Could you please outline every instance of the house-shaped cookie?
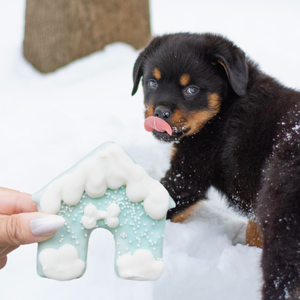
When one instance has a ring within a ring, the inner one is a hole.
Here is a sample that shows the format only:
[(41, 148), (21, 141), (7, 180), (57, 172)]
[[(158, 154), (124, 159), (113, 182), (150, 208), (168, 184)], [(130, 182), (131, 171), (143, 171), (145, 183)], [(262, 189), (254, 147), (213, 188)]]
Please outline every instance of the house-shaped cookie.
[(43, 242), (39, 243), (38, 250), (37, 269), (40, 276), (60, 280), (69, 280), (77, 278), (85, 274), (88, 243), (91, 232), (96, 228), (106, 228), (114, 235), (115, 243), (115, 270), (117, 275), (124, 279), (143, 280), (156, 280), (162, 273), (164, 269), (164, 264), (162, 260), (162, 251), (164, 230), (167, 210), (175, 205), (165, 188), (157, 181), (148, 176), (144, 169), (133, 161), (119, 145), (109, 142), (100, 146), (68, 170), (53, 180), (45, 187), (33, 195), (32, 199), (37, 205), (39, 211), (62, 216), (65, 220), (64, 226), (58, 230), (53, 237)]

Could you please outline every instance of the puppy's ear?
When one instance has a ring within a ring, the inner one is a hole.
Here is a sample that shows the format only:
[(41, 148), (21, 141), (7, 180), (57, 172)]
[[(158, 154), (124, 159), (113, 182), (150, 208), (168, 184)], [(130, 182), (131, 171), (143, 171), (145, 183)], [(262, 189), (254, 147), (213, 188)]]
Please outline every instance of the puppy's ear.
[(143, 75), (143, 70), (145, 59), (159, 46), (161, 41), (161, 37), (157, 37), (151, 40), (151, 41), (146, 47), (139, 55), (135, 63), (133, 71), (133, 82), (134, 84), (133, 89), (131, 94), (132, 96), (137, 92), (140, 80)]
[(134, 65), (133, 74), (133, 82), (134, 84), (133, 89), (131, 94), (132, 96), (137, 92), (141, 77), (143, 76), (143, 71), (142, 67), (143, 67), (144, 60), (146, 57), (145, 53), (146, 49), (145, 50), (141, 52), (136, 61)]
[(231, 86), (237, 95), (241, 96), (245, 94), (248, 82), (248, 69), (245, 55), (243, 51), (236, 47), (232, 47), (230, 55), (226, 55), (216, 54), (214, 55), (217, 63), (221, 64), (224, 68)]

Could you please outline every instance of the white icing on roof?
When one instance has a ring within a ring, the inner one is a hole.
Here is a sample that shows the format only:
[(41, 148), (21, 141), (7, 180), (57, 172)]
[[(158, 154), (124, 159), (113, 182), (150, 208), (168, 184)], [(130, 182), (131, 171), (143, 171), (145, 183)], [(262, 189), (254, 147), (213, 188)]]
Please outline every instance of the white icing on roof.
[(118, 216), (119, 215), (121, 211), (119, 207), (116, 203), (113, 203), (108, 206), (106, 211), (102, 210), (97, 210), (96, 206), (92, 204), (89, 204), (85, 207), (84, 211), (84, 215), (81, 220), (81, 222), (85, 228), (90, 229), (94, 228), (96, 226), (97, 220), (103, 219), (105, 220), (108, 227), (113, 228), (117, 227), (119, 225), (119, 221)]
[(45, 249), (40, 252), (39, 256), (39, 260), (41, 264), (43, 269), (43, 273), (49, 278), (60, 280), (70, 280), (79, 277), (82, 273), (85, 267), (85, 263), (79, 258), (77, 249), (73, 246), (69, 244), (65, 244), (58, 249), (50, 248)]
[(150, 281), (158, 279), (164, 271), (164, 263), (161, 261), (156, 261), (152, 253), (148, 250), (142, 249), (138, 249), (133, 255), (127, 254), (123, 255), (119, 257), (116, 263), (120, 277), (124, 279), (137, 280), (150, 280)]
[(76, 167), (71, 173), (66, 173), (49, 184), (46, 188), (42, 196), (40, 203), (42, 211), (55, 214), (59, 212), (61, 200), (70, 206), (75, 205), (79, 202), (84, 191), (91, 197), (94, 198), (103, 196), (108, 188), (116, 189), (126, 184), (126, 193), (129, 200), (133, 202), (139, 202), (144, 200), (144, 207), (146, 212), (152, 219), (159, 220), (164, 218), (169, 208), (169, 195), (166, 189), (157, 181), (151, 178), (142, 167), (135, 163), (118, 144), (109, 144), (104, 150), (97, 152), (92, 156), (85, 159), (80, 163)]

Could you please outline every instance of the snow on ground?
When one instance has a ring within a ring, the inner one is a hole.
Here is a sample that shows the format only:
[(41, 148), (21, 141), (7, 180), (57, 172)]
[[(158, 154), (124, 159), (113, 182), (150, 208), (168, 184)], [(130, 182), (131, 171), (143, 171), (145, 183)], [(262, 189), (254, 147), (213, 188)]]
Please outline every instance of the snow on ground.
[[(22, 57), (22, 40), (24, 28), (24, 0), (0, 1), (0, 99), (1, 103), (0, 116), (0, 185), (30, 193), (34, 193), (59, 174), (68, 168), (100, 144), (109, 140), (117, 142), (154, 178), (160, 179), (168, 168), (170, 147), (157, 141), (143, 129), (143, 108), (141, 90), (134, 97), (130, 97), (132, 66), (139, 52), (127, 45), (118, 43), (107, 46), (104, 50), (77, 61), (51, 74), (42, 75), (33, 69)], [(68, 282), (58, 282), (38, 277), (36, 273), (36, 245), (23, 246), (9, 255), (8, 265), (0, 272), (0, 300), (20, 299), (25, 300), (76, 299), (175, 300), (179, 299), (226, 300), (259, 300), (261, 284), (261, 271), (259, 265), (261, 250), (243, 245), (246, 221), (227, 208), (224, 202), (215, 191), (210, 190), (210, 201), (201, 203), (197, 212), (190, 221), (184, 224), (174, 224), (167, 221), (164, 244), (164, 260), (167, 268), (161, 278), (155, 282), (138, 282), (122, 280), (114, 275), (114, 246), (112, 234), (102, 229), (95, 230), (90, 241), (87, 272), (82, 278)], [(300, 21), (298, 16), (300, 2), (291, 0), (281, 1), (273, 0), (263, 1), (213, 0), (209, 1), (189, 0), (151, 0), (150, 5), (153, 34), (181, 31), (202, 32), (217, 32), (225, 35), (234, 41), (267, 72), (289, 86), (299, 89), (300, 49), (299, 29)]]

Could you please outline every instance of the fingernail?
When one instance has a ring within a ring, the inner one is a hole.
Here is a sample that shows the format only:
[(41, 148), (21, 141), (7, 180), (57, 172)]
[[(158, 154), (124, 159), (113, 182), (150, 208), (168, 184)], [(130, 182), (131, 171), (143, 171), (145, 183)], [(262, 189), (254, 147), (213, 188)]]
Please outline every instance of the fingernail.
[(33, 234), (37, 236), (43, 236), (48, 235), (55, 232), (60, 228), (62, 227), (65, 222), (64, 218), (60, 216), (56, 215), (46, 215), (44, 216), (36, 217), (30, 221), (30, 229)]

